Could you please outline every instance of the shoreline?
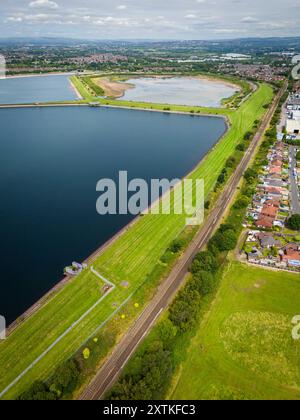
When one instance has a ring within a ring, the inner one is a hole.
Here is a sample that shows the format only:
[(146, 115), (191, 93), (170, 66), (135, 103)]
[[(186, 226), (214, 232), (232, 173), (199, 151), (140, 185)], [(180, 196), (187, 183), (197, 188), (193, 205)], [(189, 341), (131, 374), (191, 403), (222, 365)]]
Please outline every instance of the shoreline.
[(3, 79), (11, 79), (24, 78), (38, 77), (61, 76), (72, 76), (78, 74), (75, 72), (54, 72), (52, 73), (35, 73), (29, 74), (11, 75), (6, 75)]
[[(6, 329), (6, 334), (8, 338), (16, 329), (28, 320), (44, 306), (42, 305), (49, 303), (64, 286), (77, 277), (68, 275), (60, 280), (23, 313), (14, 320), (10, 324)], [(216, 141), (212, 147), (188, 173), (181, 178), (181, 182), (192, 174), (208, 158), (209, 154), (213, 152), (216, 146), (226, 135), (231, 127), (229, 118), (224, 115), (202, 114), (194, 114), (182, 112), (153, 110), (154, 109), (135, 108), (104, 105), (103, 108), (112, 108), (132, 110), (164, 113), (200, 117), (222, 118), (225, 123), (225, 131)], [(119, 231), (99, 247), (82, 262), (90, 265), (111, 245), (117, 241), (120, 237), (139, 221), (140, 216), (136, 216), (132, 221), (127, 224)], [(168, 191), (161, 197), (160, 197), (154, 202), (149, 205), (148, 211), (152, 208), (170, 192)], [(30, 108), (39, 107), (36, 105), (25, 105), (21, 106), (14, 106), (10, 108)], [(45, 107), (65, 106), (67, 105), (46, 105)], [(88, 104), (76, 105), (68, 105), (71, 106), (89, 106)]]
[[(220, 106), (222, 109), (222, 101), (229, 99), (235, 95), (243, 90), (241, 86), (227, 80), (216, 77), (218, 76), (203, 75), (199, 74), (194, 76), (182, 75), (173, 74), (175, 75), (146, 75), (133, 75), (123, 80), (113, 80), (110, 78), (114, 75), (99, 76), (97, 84), (105, 91), (107, 90), (108, 92), (104, 98), (107, 99), (111, 98), (115, 100), (119, 100), (123, 98), (128, 90), (136, 88), (136, 85), (132, 83), (128, 83), (129, 80), (140, 79), (165, 79), (180, 78), (192, 80), (204, 81), (218, 84), (236, 90), (231, 96), (222, 98), (220, 100)], [(115, 94), (110, 95), (109, 91), (111, 88), (111, 94), (114, 90), (118, 91), (118, 86), (120, 91)], [(183, 106), (205, 106), (200, 104), (196, 105), (190, 105), (180, 104)], [(166, 105), (172, 105), (171, 103)]]

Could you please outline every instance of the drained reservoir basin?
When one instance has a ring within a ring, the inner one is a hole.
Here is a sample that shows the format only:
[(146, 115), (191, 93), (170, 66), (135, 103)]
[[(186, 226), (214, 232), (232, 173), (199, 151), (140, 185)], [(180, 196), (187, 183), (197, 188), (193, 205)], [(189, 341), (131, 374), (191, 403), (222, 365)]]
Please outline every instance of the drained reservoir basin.
[(137, 78), (129, 79), (126, 83), (135, 87), (127, 90), (121, 100), (144, 102), (149, 102), (166, 104), (183, 105), (211, 107), (220, 107), (223, 99), (232, 97), (239, 89), (238, 87), (221, 81), (208, 79), (185, 77), (173, 77), (167, 78), (158, 77), (154, 78)]
[(96, 202), (99, 195), (96, 190), (96, 183), (103, 178), (109, 178), (117, 181), (120, 170), (128, 171), (129, 179), (142, 178), (148, 181), (153, 178), (166, 178), (171, 179), (185, 176), (205, 155), (225, 132), (226, 124), (222, 118), (190, 116), (118, 109), (98, 108), (51, 108), (0, 109), (1, 136), (0, 141), (0, 235), (1, 239), (0, 314), (5, 316), (9, 324), (62, 278), (63, 269), (73, 261), (82, 261), (134, 218), (130, 215), (112, 215), (100, 216), (96, 211)]

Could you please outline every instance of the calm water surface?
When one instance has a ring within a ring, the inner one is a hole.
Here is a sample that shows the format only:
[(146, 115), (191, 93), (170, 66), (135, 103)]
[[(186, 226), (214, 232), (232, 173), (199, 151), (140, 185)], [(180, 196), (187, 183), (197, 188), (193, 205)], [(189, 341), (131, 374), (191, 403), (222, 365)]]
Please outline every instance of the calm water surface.
[(67, 75), (48, 75), (46, 76), (38, 76), (14, 78), (0, 79), (0, 104), (21, 104), (64, 101), (71, 101), (79, 98), (73, 88)]
[(0, 294), (0, 313), (6, 316), (10, 323), (62, 278), (63, 268), (74, 260), (81, 261), (130, 221), (132, 217), (122, 216), (99, 216), (96, 212), (96, 182), (103, 177), (117, 179), (119, 170), (128, 170), (129, 178), (140, 177), (146, 179), (166, 177), (170, 179), (183, 176), (193, 168), (225, 131), (225, 122), (217, 118), (195, 117), (116, 109), (68, 108), (0, 109), (1, 134), (0, 139), (0, 252), (1, 259)]
[(238, 89), (224, 83), (201, 79), (176, 77), (174, 78), (147, 78), (131, 79), (126, 82), (135, 85), (134, 89), (129, 89), (122, 98), (123, 100), (158, 103), (182, 105), (213, 107), (220, 107), (223, 98), (228, 98), (234, 95)]

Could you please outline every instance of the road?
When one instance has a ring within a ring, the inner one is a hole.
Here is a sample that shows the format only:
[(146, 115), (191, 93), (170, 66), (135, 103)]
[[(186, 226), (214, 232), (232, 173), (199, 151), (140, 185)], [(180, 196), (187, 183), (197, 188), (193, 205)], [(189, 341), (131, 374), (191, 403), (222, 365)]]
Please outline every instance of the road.
[(290, 146), (289, 149), (289, 157), (291, 158), (291, 162), (289, 171), (290, 183), (290, 188), (291, 206), (292, 214), (300, 214), (300, 207), (299, 192), (299, 188), (297, 180), (295, 174), (297, 167), (296, 154), (296, 150), (297, 150), (295, 146)]
[(159, 288), (155, 296), (140, 316), (132, 327), (115, 348), (111, 355), (100, 369), (92, 381), (79, 397), (80, 400), (98, 400), (102, 398), (122, 372), (126, 364), (140, 343), (148, 333), (160, 315), (169, 305), (172, 299), (182, 284), (190, 266), (194, 258), (197, 254), (207, 243), (217, 228), (234, 196), (245, 171), (246, 171), (278, 104), (280, 97), (286, 88), (286, 85), (277, 95), (272, 105), (266, 114), (262, 123), (249, 148), (237, 168), (235, 172), (221, 194), (217, 202), (206, 221), (184, 254), (180, 259), (168, 277)]

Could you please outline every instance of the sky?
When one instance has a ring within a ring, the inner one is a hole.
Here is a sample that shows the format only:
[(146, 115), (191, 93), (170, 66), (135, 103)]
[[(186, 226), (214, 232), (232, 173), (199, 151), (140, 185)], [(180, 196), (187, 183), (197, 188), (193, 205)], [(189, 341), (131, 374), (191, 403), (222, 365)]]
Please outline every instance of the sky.
[(86, 39), (222, 39), (246, 37), (292, 36), (300, 36), (300, 0), (294, 0), (120, 0), (0, 0), (0, 37), (68, 37)]

